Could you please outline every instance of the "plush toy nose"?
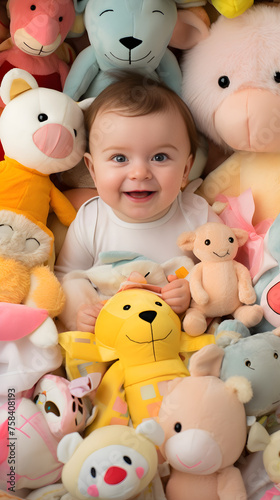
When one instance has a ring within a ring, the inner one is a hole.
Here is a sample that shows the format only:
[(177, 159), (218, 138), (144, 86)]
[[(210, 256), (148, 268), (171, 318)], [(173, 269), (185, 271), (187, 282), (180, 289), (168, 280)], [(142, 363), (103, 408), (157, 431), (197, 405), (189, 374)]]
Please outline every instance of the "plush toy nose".
[(33, 141), (40, 151), (41, 151), (47, 156), (53, 158), (65, 158), (72, 152), (73, 148), (73, 138), (70, 132), (63, 126), (59, 124), (47, 124), (36, 131), (33, 135)]
[(127, 49), (132, 50), (138, 46), (142, 43), (142, 40), (135, 38), (131, 36), (130, 37), (126, 37), (122, 38), (119, 40), (121, 44), (125, 46)]
[(59, 30), (59, 26), (58, 22), (47, 15), (43, 14), (40, 14), (33, 19), (25, 28), (26, 32), (40, 43), (43, 45), (50, 45), (54, 43), (58, 36), (60, 32)]
[(139, 317), (143, 320), (149, 323), (152, 323), (157, 315), (157, 312), (156, 312), (152, 310), (146, 310), (148, 311), (144, 311), (140, 313), (139, 312)]
[(105, 475), (104, 477), (104, 481), (105, 483), (113, 485), (114, 484), (118, 484), (123, 481), (126, 477), (127, 476), (127, 472), (123, 469), (119, 467), (112, 466), (107, 470)]

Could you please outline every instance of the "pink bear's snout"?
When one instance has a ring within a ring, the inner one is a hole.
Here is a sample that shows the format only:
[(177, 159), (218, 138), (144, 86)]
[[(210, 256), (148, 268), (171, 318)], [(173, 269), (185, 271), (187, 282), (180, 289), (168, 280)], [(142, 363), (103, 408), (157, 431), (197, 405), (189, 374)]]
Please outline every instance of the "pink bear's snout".
[(60, 34), (59, 22), (46, 14), (40, 14), (33, 18), (25, 27), (25, 31), (32, 37), (43, 46), (51, 45), (54, 44)]

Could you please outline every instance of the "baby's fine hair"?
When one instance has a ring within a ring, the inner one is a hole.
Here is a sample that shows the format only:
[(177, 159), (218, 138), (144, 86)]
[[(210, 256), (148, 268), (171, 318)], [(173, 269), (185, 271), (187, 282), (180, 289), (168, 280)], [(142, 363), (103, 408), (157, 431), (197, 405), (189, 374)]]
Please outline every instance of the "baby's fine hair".
[(167, 111), (173, 108), (179, 112), (184, 121), (189, 138), (191, 147), (191, 152), (194, 158), (195, 156), (198, 144), (198, 137), (196, 127), (190, 111), (184, 101), (175, 92), (162, 82), (154, 80), (142, 74), (122, 71), (124, 72), (113, 73), (113, 82), (106, 87), (94, 100), (85, 112), (85, 122), (88, 133), (98, 113), (106, 111), (118, 112), (123, 115), (128, 116), (141, 116), (154, 113)]

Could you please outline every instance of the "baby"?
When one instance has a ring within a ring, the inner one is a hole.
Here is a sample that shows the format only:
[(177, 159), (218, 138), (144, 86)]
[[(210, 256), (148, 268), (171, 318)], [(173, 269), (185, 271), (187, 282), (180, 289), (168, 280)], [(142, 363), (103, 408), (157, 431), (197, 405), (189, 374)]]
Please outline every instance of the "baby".
[[(86, 124), (89, 134), (89, 152), (85, 153), (85, 162), (94, 181), (99, 195), (83, 204), (68, 231), (57, 261), (55, 270), (63, 285), (66, 296), (66, 306), (60, 318), (67, 330), (94, 331), (95, 321), (102, 304), (94, 284), (86, 279), (63, 281), (63, 276), (74, 270), (83, 270), (100, 265), (100, 252), (113, 251), (127, 251), (136, 252), (151, 260), (160, 263), (182, 254), (176, 243), (177, 238), (182, 231), (192, 230), (208, 221), (219, 221), (205, 200), (193, 193), (198, 183), (193, 181), (194, 187), (187, 186), (189, 173), (194, 160), (197, 146), (197, 135), (195, 126), (188, 108), (178, 95), (163, 84), (138, 74), (126, 73), (121, 75), (96, 98), (86, 112)], [(190, 294), (188, 281), (172, 275), (168, 277), (169, 283), (162, 288), (162, 297), (177, 314), (184, 313), (189, 306)]]

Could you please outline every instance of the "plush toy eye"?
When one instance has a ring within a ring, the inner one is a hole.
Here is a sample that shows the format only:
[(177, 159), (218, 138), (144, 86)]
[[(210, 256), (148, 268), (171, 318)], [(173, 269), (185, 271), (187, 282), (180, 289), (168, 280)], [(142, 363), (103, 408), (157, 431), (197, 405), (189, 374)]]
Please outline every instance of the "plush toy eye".
[(96, 469), (93, 467), (92, 466), (90, 473), (91, 471), (91, 476), (95, 478), (96, 476)]
[(26, 251), (31, 253), (32, 252), (36, 251), (40, 246), (40, 242), (35, 238), (27, 238), (26, 240), (25, 247)]
[(245, 364), (247, 367), (251, 367), (251, 361), (250, 360), (246, 360), (245, 363)]
[(181, 432), (182, 427), (181, 423), (177, 422), (174, 426), (175, 433), (176, 432), (178, 433)]
[(53, 413), (58, 416), (60, 416), (60, 412), (56, 404), (51, 401), (46, 401), (44, 407), (46, 413)]
[(77, 131), (78, 130), (74, 129), (74, 134), (76, 138), (77, 136)]
[(160, 10), (153, 10), (152, 13), (159, 13), (163, 15), (165, 14)]
[(61, 15), (59, 18), (59, 22), (62, 22), (63, 21), (63, 17)]
[(126, 304), (123, 308), (123, 310), (128, 310), (132, 307), (131, 306), (127, 304), (127, 306)]
[(230, 81), (228, 77), (224, 75), (225, 76), (221, 76), (218, 81), (218, 85), (222, 88), (224, 89), (228, 87), (229, 87), (230, 83)]
[(36, 5), (33, 4), (30, 6), (30, 10), (34, 11), (35, 9), (36, 11)]
[(38, 118), (39, 122), (43, 122), (47, 120), (48, 120), (48, 116), (44, 113), (42, 113), (38, 115)]
[(204, 243), (205, 243), (206, 246), (208, 246), (212, 243), (211, 242), (209, 239), (206, 239)]
[(234, 242), (234, 238), (233, 237), (229, 237), (228, 240), (231, 244), (232, 243)]
[(114, 12), (113, 9), (108, 9), (100, 13), (99, 17), (103, 15), (105, 13), (110, 12)]
[(276, 352), (274, 352), (274, 358), (277, 359), (278, 359), (278, 353)]
[(12, 236), (14, 232), (13, 227), (7, 224), (0, 224), (0, 240), (3, 237), (12, 237)]
[(280, 83), (280, 71), (276, 71), (274, 75), (274, 79), (276, 83)]
[(155, 304), (161, 307), (162, 307), (162, 303), (161, 303), (157, 301), (156, 300)]
[(132, 463), (132, 459), (131, 461), (130, 457), (126, 456), (123, 456), (124, 461), (128, 464), (131, 465)]

